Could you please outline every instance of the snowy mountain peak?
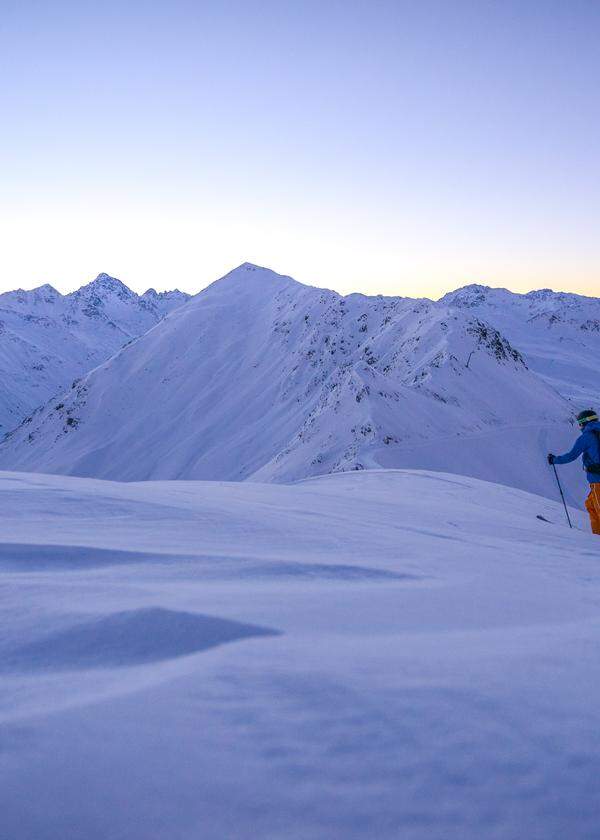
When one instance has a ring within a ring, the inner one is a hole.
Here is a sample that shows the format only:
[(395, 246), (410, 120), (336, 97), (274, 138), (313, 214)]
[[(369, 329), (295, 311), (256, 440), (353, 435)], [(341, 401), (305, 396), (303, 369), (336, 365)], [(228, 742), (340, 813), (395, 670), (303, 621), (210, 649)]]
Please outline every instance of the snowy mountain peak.
[(551, 298), (559, 294), (548, 288), (543, 288), (545, 289), (533, 290), (529, 292), (524, 296), (533, 300), (542, 300), (546, 299)]
[(290, 277), (279, 274), (271, 269), (245, 262), (230, 271), (215, 281), (194, 298), (195, 303), (202, 300), (205, 293), (215, 293), (228, 299), (241, 295), (247, 298), (251, 297), (257, 301), (265, 295), (295, 288), (309, 288)]
[(440, 299), (440, 303), (467, 308), (479, 306), (486, 301), (490, 293), (494, 291), (491, 287), (478, 284), (470, 284), (449, 293)]
[(172, 310), (185, 303), (190, 299), (190, 295), (177, 289), (161, 292), (157, 292), (154, 288), (150, 288), (143, 293), (139, 298), (139, 302), (141, 306), (146, 307), (163, 316), (167, 314)]
[(141, 298), (121, 282), (105, 273), (101, 273), (92, 282), (65, 296), (48, 284), (27, 291), (21, 289), (0, 294), (0, 336), (0, 377), (4, 386), (0, 395), (0, 433), (13, 428), (40, 405), (103, 362), (124, 346), (154, 326), (170, 312), (185, 303), (189, 296), (179, 291), (160, 293)]
[(486, 293), (490, 291), (492, 287), (485, 285), (472, 283), (474, 284), (468, 284), (455, 290), (452, 294), (473, 293), (473, 294), (482, 293)]
[(439, 301), (453, 309), (463, 309), (498, 328), (522, 354), (528, 366), (559, 392), (582, 407), (595, 400), (600, 386), (600, 377), (595, 360), (600, 350), (600, 300), (572, 293), (557, 292), (545, 287), (525, 294), (514, 293), (506, 289), (469, 286), (449, 293)]
[(262, 284), (269, 283), (278, 283), (282, 285), (290, 285), (288, 284), (302, 285), (287, 275), (282, 275), (268, 268), (246, 262), (238, 266), (216, 281), (218, 283), (236, 281), (242, 284), (254, 283), (254, 282)]
[(110, 285), (114, 283), (119, 283), (123, 285), (118, 279), (104, 272), (100, 272), (95, 279), (96, 282)]
[(269, 271), (271, 270), (250, 262), (243, 262), (238, 268), (233, 270), (243, 270), (248, 272), (263, 271)]
[(52, 285), (47, 283), (33, 289), (31, 293), (47, 297), (62, 297), (61, 293), (56, 290)]
[(523, 300), (535, 304), (546, 305), (547, 308), (555, 307), (553, 308), (563, 307), (585, 309), (591, 308), (597, 310), (598, 304), (598, 299), (567, 292), (558, 292), (548, 288), (538, 290), (533, 290), (522, 296)]
[(229, 272), (224, 276), (229, 278), (234, 277), (247, 277), (249, 275), (263, 278), (266, 277), (282, 277), (284, 276), (266, 267), (260, 266), (249, 262), (245, 262), (240, 265)]
[(140, 296), (143, 300), (144, 298), (156, 301), (163, 300), (168, 298), (172, 299), (179, 298), (185, 300), (191, 296), (189, 294), (181, 291), (179, 289), (167, 290), (158, 293), (154, 288), (149, 288)]
[(121, 281), (105, 273), (100, 273), (95, 279), (88, 284), (83, 286), (75, 294), (90, 292), (101, 295), (108, 293), (116, 295), (121, 298), (130, 298), (136, 296), (134, 292)]

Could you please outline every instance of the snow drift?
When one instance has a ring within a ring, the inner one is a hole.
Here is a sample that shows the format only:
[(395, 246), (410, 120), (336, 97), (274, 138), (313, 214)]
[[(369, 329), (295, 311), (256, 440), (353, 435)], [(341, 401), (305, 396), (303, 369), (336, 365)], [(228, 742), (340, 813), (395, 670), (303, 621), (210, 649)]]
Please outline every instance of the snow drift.
[[(16, 840), (135, 838), (233, 838), (462, 840), (595, 837), (600, 816), (600, 714), (596, 691), (600, 682), (598, 537), (565, 527), (561, 505), (514, 489), (462, 477), (414, 471), (363, 471), (310, 479), (293, 485), (214, 482), (114, 483), (73, 477), (0, 474), (2, 660), (0, 798), (3, 836)], [(575, 526), (587, 528), (583, 512), (572, 511)]]

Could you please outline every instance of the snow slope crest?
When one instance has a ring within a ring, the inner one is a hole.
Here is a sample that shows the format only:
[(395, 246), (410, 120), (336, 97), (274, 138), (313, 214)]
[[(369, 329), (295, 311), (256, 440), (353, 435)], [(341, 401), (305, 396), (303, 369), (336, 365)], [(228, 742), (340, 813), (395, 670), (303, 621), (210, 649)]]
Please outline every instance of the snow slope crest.
[[(598, 549), (581, 512), (572, 511), (574, 530), (567, 528), (561, 503), (460, 476), (426, 472), (382, 470), (322, 477), (289, 485), (216, 482), (109, 483), (88, 479), (1, 473), (4, 539), (0, 544), (2, 584), (0, 806), (4, 839), (121, 838), (342, 838), (346, 840), (534, 840), (595, 838), (600, 817), (597, 686), (600, 682)], [(101, 575), (90, 559), (102, 557)]]

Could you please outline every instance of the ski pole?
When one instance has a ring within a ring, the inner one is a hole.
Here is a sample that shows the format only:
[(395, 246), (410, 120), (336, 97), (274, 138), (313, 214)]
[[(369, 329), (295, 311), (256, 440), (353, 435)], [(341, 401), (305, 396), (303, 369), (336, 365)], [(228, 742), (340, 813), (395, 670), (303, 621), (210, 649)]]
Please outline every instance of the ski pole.
[(569, 526), (572, 530), (572, 525), (565, 500), (562, 488), (556, 468), (554, 462), (552, 465), (558, 486), (560, 494), (562, 500), (566, 515)]

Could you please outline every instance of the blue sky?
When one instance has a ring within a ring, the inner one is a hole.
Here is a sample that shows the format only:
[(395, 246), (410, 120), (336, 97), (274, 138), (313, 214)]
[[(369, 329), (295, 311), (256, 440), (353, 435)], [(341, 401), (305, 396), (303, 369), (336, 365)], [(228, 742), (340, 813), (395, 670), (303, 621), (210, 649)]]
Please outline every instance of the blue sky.
[(0, 22), (0, 288), (31, 287), (49, 281), (64, 291), (106, 270), (138, 290), (176, 286), (194, 292), (245, 259), (262, 264), (305, 281), (346, 291), (437, 296), (463, 283), (480, 282), (525, 291), (542, 285), (600, 295), (600, 56), (600, 4), (593, 0), (409, 2), (135, 2), (39, 2), (2, 0)]

